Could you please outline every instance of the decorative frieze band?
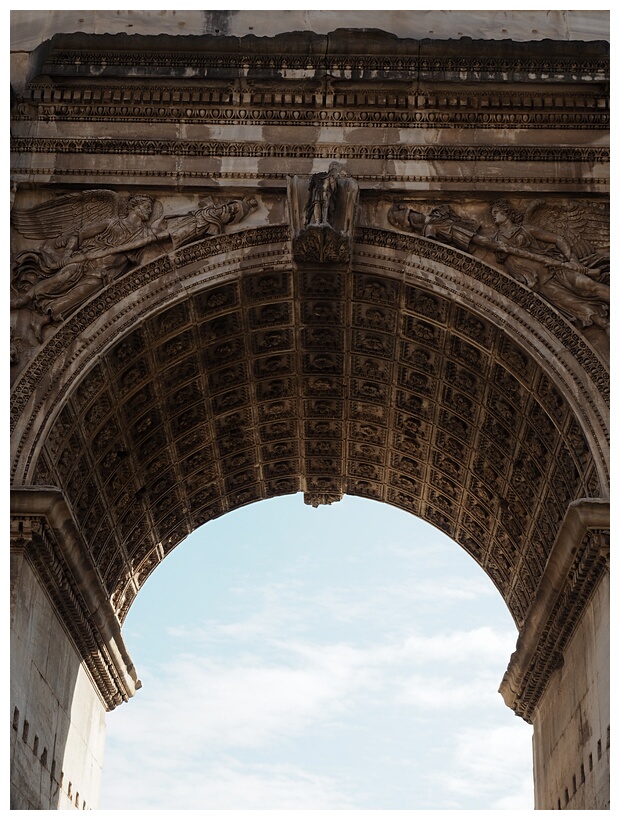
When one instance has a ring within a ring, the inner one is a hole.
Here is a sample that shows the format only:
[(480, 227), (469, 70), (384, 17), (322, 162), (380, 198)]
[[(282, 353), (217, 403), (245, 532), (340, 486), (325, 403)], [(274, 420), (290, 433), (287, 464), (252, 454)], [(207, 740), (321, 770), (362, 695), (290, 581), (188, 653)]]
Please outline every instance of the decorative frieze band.
[(395, 107), (386, 111), (385, 107), (341, 110), (337, 100), (328, 101), (321, 107), (263, 107), (257, 108), (213, 106), (188, 103), (173, 105), (169, 103), (147, 105), (131, 103), (123, 104), (106, 103), (83, 105), (67, 102), (41, 104), (19, 103), (13, 111), (13, 120), (66, 121), (98, 122), (102, 121), (159, 123), (166, 122), (214, 123), (219, 124), (296, 126), (321, 125), (333, 127), (461, 129), (542, 129), (605, 130), (609, 128), (610, 119), (605, 99), (593, 101), (592, 110), (579, 111), (567, 110), (544, 111), (534, 110), (480, 111), (473, 108), (462, 110), (420, 110), (416, 105), (404, 110)]
[(196, 156), (212, 158), (244, 157), (302, 159), (385, 160), (431, 162), (436, 161), (474, 162), (542, 162), (609, 163), (610, 150), (605, 148), (546, 146), (479, 146), (471, 145), (449, 146), (364, 144), (346, 145), (339, 143), (274, 143), (263, 141), (230, 141), (70, 138), (44, 138), (16, 137), (11, 140), (11, 150), (20, 153), (117, 154), (136, 156), (150, 155)]
[[(285, 181), (289, 175), (288, 171), (275, 172), (203, 170), (199, 171), (177, 168), (169, 170), (136, 168), (104, 168), (88, 166), (63, 168), (56, 166), (28, 166), (24, 167), (11, 166), (10, 172), (13, 179), (17, 181), (35, 176), (59, 179), (63, 177), (78, 177), (93, 180), (97, 178), (121, 178), (125, 181), (133, 179), (156, 179), (168, 182), (181, 179), (204, 182), (213, 179), (226, 180)], [(592, 190), (594, 187), (608, 189), (610, 182), (609, 177), (573, 176), (568, 177), (542, 176), (499, 176), (492, 175), (493, 186), (537, 185), (556, 190), (561, 186)], [(463, 187), (480, 184), (487, 185), (491, 182), (491, 176), (478, 174), (472, 175), (463, 174), (453, 175), (378, 174), (358, 173), (355, 177), (361, 182), (387, 182), (432, 184), (436, 185), (449, 183)]]

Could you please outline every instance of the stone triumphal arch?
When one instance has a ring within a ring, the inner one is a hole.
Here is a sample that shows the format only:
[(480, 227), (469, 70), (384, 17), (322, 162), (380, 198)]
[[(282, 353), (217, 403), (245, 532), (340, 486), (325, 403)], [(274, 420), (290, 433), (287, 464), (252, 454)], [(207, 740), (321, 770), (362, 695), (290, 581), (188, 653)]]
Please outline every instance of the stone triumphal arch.
[(609, 531), (608, 370), (609, 284), (607, 38), (600, 13), (564, 12), (561, 27), (531, 32), (522, 13), (505, 13), (485, 40), (460, 36), (469, 19), (453, 16), (454, 34), (426, 40), (430, 13), (386, 14), (384, 30), (348, 30), (331, 15), (313, 21), (256, 15), (259, 37), (239, 12), (121, 12), (77, 35), (78, 22), (26, 12), (13, 14), (13, 191), (11, 255), (11, 632), (12, 804), (14, 808), (97, 808), (106, 712), (132, 697), (140, 684), (122, 637), (122, 621), (146, 578), (190, 531), (228, 511), (265, 498), (302, 491), (309, 505), (334, 503), (346, 492), (400, 506), (446, 532), (482, 566), (505, 599), (520, 633), (500, 689), (508, 706), (533, 726), (536, 808), (609, 808)]

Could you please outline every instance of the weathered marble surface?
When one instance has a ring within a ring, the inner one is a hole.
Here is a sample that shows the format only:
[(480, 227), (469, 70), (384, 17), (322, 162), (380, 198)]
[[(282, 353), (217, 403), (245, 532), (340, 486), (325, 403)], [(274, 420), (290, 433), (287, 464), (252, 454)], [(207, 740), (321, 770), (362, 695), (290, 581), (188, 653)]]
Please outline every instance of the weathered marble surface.
[[(65, 621), (78, 676), (87, 668), (95, 687), (84, 701), (87, 723), (91, 701), (111, 708), (133, 694), (138, 682), (120, 638), (120, 624), (149, 574), (191, 530), (231, 509), (276, 495), (303, 491), (308, 504), (334, 503), (346, 492), (400, 506), (441, 528), (481, 563), (505, 599), (525, 639), (509, 669), (513, 708), (535, 724), (538, 805), (546, 808), (578, 775), (589, 746), (572, 742), (578, 709), (600, 712), (593, 734), (604, 738), (606, 707), (604, 526), (587, 543), (565, 523), (576, 500), (609, 499), (608, 266), (609, 108), (606, 12), (357, 12), (356, 23), (385, 29), (329, 32), (350, 20), (343, 12), (14, 12), (12, 126), (12, 480), (16, 488), (51, 487), (66, 506), (73, 544), (45, 542), (51, 561), (43, 561), (38, 534), (26, 542), (18, 508), (11, 523), (15, 557), (26, 548), (33, 560), (16, 580), (14, 639), (24, 657), (13, 694), (19, 714), (13, 738), (19, 794), (40, 790), (41, 759), (27, 772), (21, 696), (28, 667), (28, 572)], [(602, 753), (600, 765), (568, 806), (606, 807), (608, 760)], [(551, 579), (548, 563), (558, 548), (586, 557)], [(559, 620), (541, 590), (550, 582), (564, 614)], [(587, 641), (593, 647), (584, 676), (576, 669)], [(560, 695), (568, 682), (579, 690), (571, 700)], [(42, 700), (32, 725), (52, 709)], [(68, 33), (29, 51), (61, 29)]]
[(325, 34), (339, 28), (379, 29), (404, 37), (420, 38), (429, 37), (439, 39), (465, 37), (488, 39), (509, 39), (524, 41), (544, 39), (569, 40), (609, 39), (609, 11), (465, 11), (356, 11), (354, 17), (347, 11), (167, 11), (63, 11), (52, 10), (44, 12), (11, 11), (12, 51), (29, 50), (59, 31), (78, 31), (97, 34), (128, 32), (144, 34), (168, 33), (177, 35), (204, 34), (272, 36), (283, 32), (307, 30)]

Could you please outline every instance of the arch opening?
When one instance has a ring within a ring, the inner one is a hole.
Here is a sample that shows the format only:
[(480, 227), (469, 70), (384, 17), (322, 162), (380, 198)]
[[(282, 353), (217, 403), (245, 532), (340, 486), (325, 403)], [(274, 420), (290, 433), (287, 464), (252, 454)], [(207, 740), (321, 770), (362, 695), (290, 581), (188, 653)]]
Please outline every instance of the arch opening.
[(338, 505), (311, 510), (296, 495), (254, 504), (202, 526), (150, 577), (125, 622), (125, 637), (145, 683), (138, 699), (109, 716), (102, 808), (150, 808), (317, 809), (532, 808), (531, 729), (505, 709), (496, 688), (517, 634), (503, 601), (481, 570), (440, 531), (395, 508), (348, 496)]

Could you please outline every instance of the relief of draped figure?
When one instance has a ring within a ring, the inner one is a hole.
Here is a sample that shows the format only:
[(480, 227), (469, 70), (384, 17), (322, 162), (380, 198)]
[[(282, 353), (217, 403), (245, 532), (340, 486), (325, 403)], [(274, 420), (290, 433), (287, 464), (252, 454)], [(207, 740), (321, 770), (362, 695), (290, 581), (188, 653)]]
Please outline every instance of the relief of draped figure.
[(483, 233), (481, 222), (458, 213), (447, 205), (436, 206), (425, 214), (403, 203), (394, 203), (388, 214), (388, 221), (394, 226), (449, 245), (473, 254), (479, 249), (492, 251), (496, 261), (515, 279), (541, 295), (578, 326), (585, 328), (594, 325), (609, 331), (610, 288), (606, 280), (609, 272), (609, 222), (605, 207), (580, 203), (552, 205), (539, 199), (522, 212), (502, 198), (492, 204), (490, 210), (495, 229), (492, 233)]
[(234, 200), (217, 207), (209, 200), (199, 208), (178, 216), (164, 217), (162, 203), (148, 195), (122, 196), (112, 191), (101, 190), (66, 195), (26, 210), (14, 210), (11, 217), (13, 227), (26, 238), (44, 240), (40, 248), (19, 253), (13, 260), (11, 282), (12, 292), (11, 309), (27, 308), (32, 312), (31, 327), (38, 342), (42, 342), (42, 331), (46, 325), (61, 321), (84, 301), (131, 268), (145, 261), (145, 252), (155, 249), (162, 253), (204, 237), (223, 233), (225, 226), (238, 223), (258, 206), (254, 199)]

